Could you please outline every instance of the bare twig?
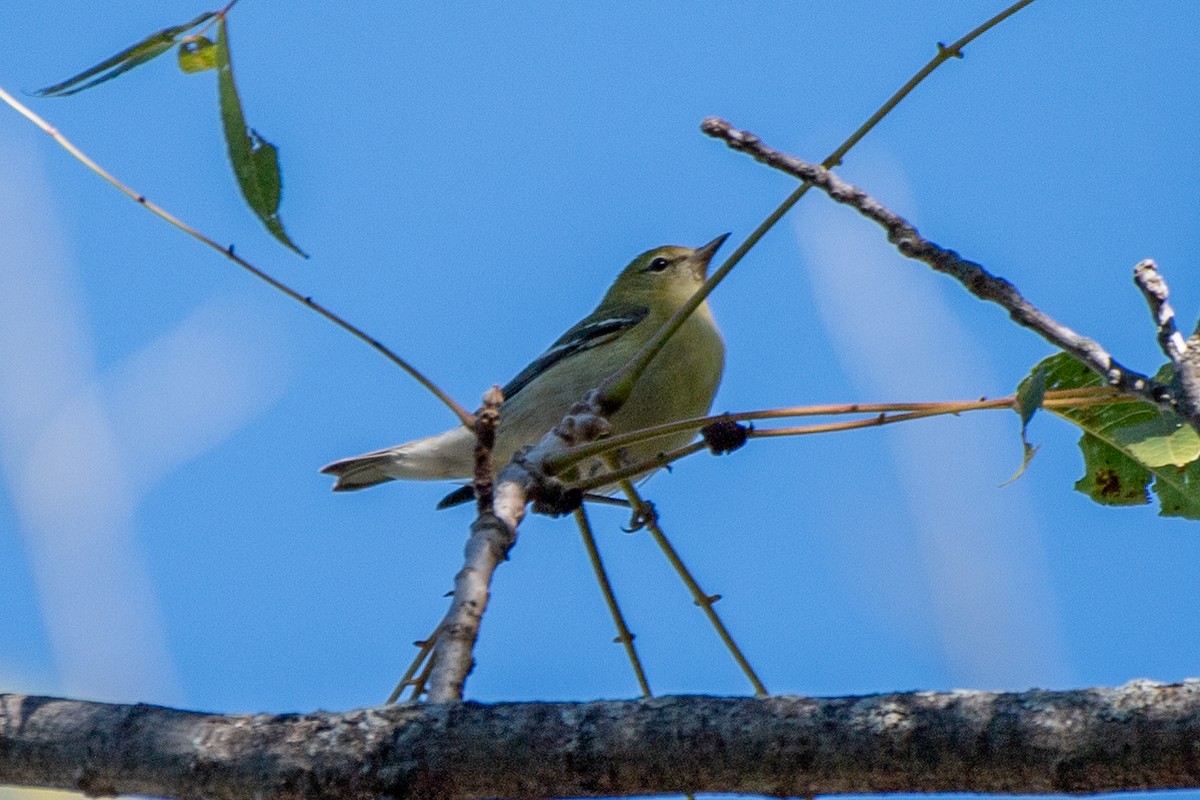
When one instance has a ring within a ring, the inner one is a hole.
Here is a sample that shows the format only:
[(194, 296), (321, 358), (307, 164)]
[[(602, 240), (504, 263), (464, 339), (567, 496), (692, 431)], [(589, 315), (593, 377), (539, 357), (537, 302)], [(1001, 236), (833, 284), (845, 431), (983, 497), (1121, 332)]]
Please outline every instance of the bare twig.
[[(608, 424), (599, 408), (598, 392), (593, 390), (584, 401), (576, 404), (566, 416), (533, 447), (517, 454), (497, 474), (492, 513), (481, 513), (473, 523), (465, 551), (464, 566), (455, 578), (455, 589), (451, 607), (440, 626), (440, 634), (432, 656), (433, 666), (429, 684), (429, 700), (439, 702), (461, 699), (463, 686), (473, 664), (472, 651), (487, 602), (494, 570), (516, 543), (517, 532), (528, 502), (546, 503), (552, 494), (556, 503), (563, 499), (554, 492), (562, 485), (540, 471), (545, 459), (573, 445), (588, 442), (608, 432)], [(571, 511), (583, 494), (576, 490), (571, 493), (575, 500), (571, 507), (558, 510)]]
[(972, 691), (924, 692), (836, 698), (773, 697), (765, 698), (666, 697), (652, 700), (583, 703), (463, 704), (402, 704), (339, 713), (232, 715), (195, 713), (145, 705), (116, 705), (41, 697), (0, 695), (0, 784), (82, 791), (90, 795), (136, 794), (187, 800), (353, 800), (370, 797), (472, 800), (476, 798), (581, 797), (675, 794), (688, 791), (801, 797), (820, 794), (935, 793), (1065, 794), (1200, 787), (1200, 680), (1168, 685), (1139, 681), (1117, 688), (1006, 693)]
[[(645, 345), (635, 357), (605, 382), (601, 392), (606, 396), (613, 393), (627, 395), (632, 385), (672, 335), (740, 261), (806, 193), (810, 186), (803, 184), (790, 195), (740, 244), (723, 264), (713, 272), (693, 297), (668, 320), (657, 335)], [(931, 74), (940, 66), (953, 58), (962, 58), (962, 50), (977, 38), (1030, 4), (1034, 0), (1019, 0), (949, 45), (938, 43), (936, 55), (919, 70), (853, 133), (826, 158), (824, 164), (828, 169), (840, 164), (844, 156)]]
[(1156, 324), (1158, 340), (1163, 353), (1176, 365), (1188, 348), (1182, 335), (1178, 332), (1175, 322), (1175, 313), (1169, 302), (1169, 292), (1166, 282), (1158, 270), (1156, 262), (1151, 259), (1147, 259), (1138, 263), (1134, 269), (1134, 280), (1149, 306)]
[[(730, 412), (668, 424), (612, 437), (567, 451), (549, 460), (557, 469), (594, 455), (611, 452), (624, 445), (687, 429), (697, 429), (718, 421), (742, 421), (831, 415), (871, 414), (865, 419), (780, 428), (754, 428), (746, 432), (747, 438), (768, 438), (842, 432), (949, 415), (955, 416), (972, 411), (1012, 409), (1016, 401), (1015, 394), (999, 398), (943, 402), (816, 405), (743, 412)], [(690, 444), (576, 483), (575, 487), (587, 493), (624, 478), (634, 478), (711, 448), (703, 441), (697, 441)], [(1047, 391), (1042, 406), (1051, 411), (1129, 402), (1129, 398), (1109, 386)]]
[(586, 495), (623, 480), (634, 480), (656, 470), (668, 467), (677, 461), (708, 449), (705, 441), (697, 440), (687, 445), (665, 452), (661, 452), (647, 459), (616, 467), (595, 477), (575, 482), (572, 487), (579, 489)]
[(412, 699), (415, 701), (420, 699), (426, 692), (426, 688), (429, 682), (435, 661), (431, 658), (427, 658), (419, 674), (411, 681), (412, 693)]
[[(495, 513), (492, 453), (503, 397), (499, 387), (493, 386), (482, 398), (483, 405), (474, 416), (476, 437), (474, 479), (478, 513), (464, 551), (464, 565), (456, 577), (450, 608), (434, 634), (435, 640), (427, 669), (429, 699), (434, 702), (461, 700), (466, 679), (473, 665), (473, 650), (489, 596), (491, 580), (495, 569), (516, 542), (517, 523), (509, 524)], [(420, 696), (417, 688), (414, 699)]]
[(921, 236), (912, 225), (859, 188), (844, 181), (826, 169), (771, 148), (752, 133), (737, 130), (724, 120), (709, 118), (701, 125), (705, 134), (724, 140), (731, 148), (745, 152), (760, 162), (810, 183), (825, 192), (836, 202), (850, 206), (885, 229), (889, 239), (904, 256), (924, 262), (934, 269), (955, 278), (977, 297), (1003, 306), (1015, 322), (1034, 331), (1098, 373), (1113, 387), (1179, 413), (1200, 430), (1200, 413), (1185, 414), (1178, 397), (1170, 388), (1117, 362), (1098, 342), (1080, 335), (1043, 312), (1023, 297), (1011, 283), (990, 273), (979, 264), (961, 258), (956, 252), (943, 248)]
[(418, 650), (407, 670), (398, 682), (396, 686), (385, 702), (387, 704), (398, 702), (405, 689), (414, 686), (414, 691), (410, 699), (417, 700), (420, 696), (415, 678), (418, 672), (427, 662), (436, 642), (441, 629), (439, 625), (432, 634), (425, 639), (414, 643)]
[[(961, 401), (826, 404), (787, 407), (740, 412), (730, 412), (676, 421), (616, 435), (575, 447), (546, 459), (545, 470), (553, 475), (583, 460), (663, 436), (690, 430), (698, 430), (721, 419), (737, 422), (804, 417), (861, 414), (890, 415), (900, 412), (920, 412), (920, 416), (955, 415), (969, 411), (1013, 408), (1016, 401), (1016, 394), (1003, 397)], [(1078, 389), (1049, 391), (1045, 395), (1043, 405), (1048, 408), (1109, 403), (1128, 400), (1110, 387), (1088, 387)], [(681, 457), (695, 451), (688, 447), (662, 457), (658, 456), (641, 464), (641, 472), (673, 462), (677, 453)], [(603, 485), (607, 477), (611, 483), (612, 476), (606, 474), (579, 485), (586, 491)], [(627, 473), (622, 469), (623, 478), (641, 474), (632, 469)]]
[(1169, 289), (1154, 260), (1147, 259), (1138, 263), (1134, 269), (1134, 281), (1143, 294), (1155, 320), (1158, 341), (1161, 349), (1174, 365), (1180, 390), (1184, 396), (1180, 398), (1189, 418), (1195, 415), (1200, 405), (1200, 337), (1195, 336), (1189, 343), (1178, 330), (1175, 321), (1175, 313), (1169, 302)]

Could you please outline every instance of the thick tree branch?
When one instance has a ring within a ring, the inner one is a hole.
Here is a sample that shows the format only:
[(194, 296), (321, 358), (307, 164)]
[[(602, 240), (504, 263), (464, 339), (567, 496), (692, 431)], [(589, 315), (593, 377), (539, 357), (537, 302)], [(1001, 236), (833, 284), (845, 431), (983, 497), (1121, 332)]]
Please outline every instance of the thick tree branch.
[(954, 277), (975, 296), (1002, 306), (1017, 323), (1032, 330), (1103, 376), (1110, 385), (1180, 414), (1200, 431), (1200, 412), (1190, 409), (1172, 389), (1120, 364), (1097, 342), (1075, 332), (1043, 312), (1023, 297), (1010, 282), (990, 273), (978, 264), (961, 258), (956, 252), (943, 248), (921, 236), (911, 224), (857, 187), (844, 181), (828, 170), (771, 148), (752, 133), (736, 129), (723, 119), (709, 118), (702, 123), (702, 131), (710, 136), (724, 140), (731, 148), (745, 152), (760, 162), (810, 183), (828, 194), (834, 201), (850, 206), (885, 229), (889, 239), (903, 255), (924, 262), (934, 269)]
[[(576, 404), (564, 418), (535, 445), (515, 455), (496, 477), (494, 492), (488, 498), (492, 507), (482, 504), (465, 547), (464, 566), (457, 575), (450, 609), (438, 627), (437, 640), (431, 654), (432, 666), (429, 684), (429, 701), (436, 702), (461, 700), (466, 679), (473, 665), (473, 650), (487, 603), (493, 574), (515, 544), (527, 502), (532, 500), (535, 510), (557, 514), (567, 513), (578, 507), (582, 499), (582, 491), (565, 489), (561, 483), (544, 472), (543, 465), (547, 459), (573, 446), (588, 442), (607, 433), (608, 425), (596, 390), (592, 390), (584, 400)], [(490, 472), (490, 451), (479, 455)], [(487, 402), (479, 414), (488, 418)]]
[(491, 580), (496, 568), (507, 556), (516, 539), (516, 527), (511, 528), (494, 513), (481, 513), (473, 523), (464, 550), (464, 565), (455, 578), (455, 586), (450, 608), (435, 632), (436, 640), (430, 655), (429, 699), (433, 702), (461, 700), (466, 679), (473, 666), (473, 650), (489, 597)]
[(790, 795), (896, 792), (1072, 793), (1200, 787), (1200, 680), (1168, 686), (1141, 680), (1116, 689), (1021, 693), (929, 692), (822, 699), (791, 697), (743, 698), (678, 697), (620, 702), (497, 704), (405, 704), (345, 712), (296, 715), (222, 715), (16, 695), (0, 695), (0, 783), (83, 791), (92, 795), (143, 794), (187, 800), (377, 798), (454, 798), (627, 795), (708, 792)]

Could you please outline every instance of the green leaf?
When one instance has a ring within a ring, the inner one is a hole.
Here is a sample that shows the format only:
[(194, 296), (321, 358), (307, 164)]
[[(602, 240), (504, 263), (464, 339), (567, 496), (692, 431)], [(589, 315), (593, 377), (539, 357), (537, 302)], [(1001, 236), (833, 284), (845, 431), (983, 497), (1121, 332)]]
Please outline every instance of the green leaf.
[(277, 148), (247, 126), (242, 105), (234, 82), (225, 19), (218, 20), (218, 33), (215, 49), (221, 117), (229, 156), (243, 197), (268, 230), (275, 238), (301, 256), (308, 258), (287, 236), (278, 213), (281, 196), (281, 179)]
[(1017, 406), (1016, 410), (1021, 418), (1021, 438), (1023, 449), (1023, 460), (1017, 471), (1001, 485), (1005, 486), (1017, 480), (1027, 469), (1038, 448), (1030, 443), (1027, 437), (1028, 425), (1037, 410), (1041, 408), (1044, 400), (1046, 381), (1046, 370), (1040, 365), (1020, 383), (1016, 394)]
[(96, 65), (60, 83), (39, 90), (34, 93), (40, 97), (68, 96), (103, 83), (151, 60), (171, 49), (176, 43), (179, 36), (215, 16), (214, 12), (207, 12), (184, 24), (163, 29)]
[[(1085, 474), (1074, 487), (1100, 504), (1121, 506), (1149, 504), (1151, 483), (1160, 505), (1160, 515), (1200, 519), (1200, 437), (1181, 417), (1146, 401), (1132, 400), (1108, 404), (1047, 409), (1084, 430), (1079, 443), (1085, 462)], [(1101, 377), (1065, 353), (1043, 360), (1034, 371), (1044, 371), (1046, 391), (1106, 385)], [(1165, 365), (1154, 378), (1167, 384), (1175, 378), (1171, 365)]]
[(200, 36), (193, 39), (188, 39), (180, 43), (178, 51), (178, 63), (181, 70), (186, 73), (194, 73), (217, 69), (217, 52), (215, 44), (206, 37)]
[(1174, 481), (1170, 483), (1160, 480), (1154, 484), (1154, 491), (1159, 497), (1162, 516), (1179, 516), (1191, 519), (1200, 519), (1200, 460), (1177, 470)]
[(1078, 442), (1085, 459), (1085, 475), (1076, 482), (1075, 488), (1102, 505), (1126, 506), (1148, 504), (1147, 488), (1152, 478), (1151, 472), (1116, 448), (1090, 433), (1085, 433)]
[(1043, 365), (1038, 365), (1027, 378), (1020, 382), (1017, 393), (1017, 410), (1021, 418), (1023, 433), (1037, 410), (1042, 407), (1046, 388), (1046, 370)]

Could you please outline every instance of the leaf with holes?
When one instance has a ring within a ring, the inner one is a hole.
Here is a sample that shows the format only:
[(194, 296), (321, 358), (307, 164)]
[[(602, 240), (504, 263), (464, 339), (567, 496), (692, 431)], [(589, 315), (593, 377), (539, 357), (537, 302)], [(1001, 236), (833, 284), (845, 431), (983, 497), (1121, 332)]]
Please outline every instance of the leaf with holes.
[[(1085, 474), (1074, 486), (1100, 504), (1108, 505), (1140, 505), (1149, 503), (1151, 483), (1159, 502), (1161, 515), (1200, 519), (1200, 435), (1178, 415), (1141, 400), (1130, 399), (1112, 403), (1047, 408), (1053, 413), (1080, 427), (1084, 432), (1079, 443), (1085, 462)], [(1028, 380), (1040, 371), (1044, 373), (1046, 391), (1104, 386), (1104, 379), (1065, 353), (1042, 360)], [(1171, 365), (1165, 365), (1154, 379), (1169, 384), (1175, 379)]]
[(301, 256), (308, 256), (292, 242), (286, 233), (278, 213), (281, 196), (281, 179), (277, 148), (247, 126), (243, 109), (234, 81), (229, 48), (226, 21), (222, 18), (218, 23), (218, 34), (215, 47), (218, 76), (219, 105), (228, 153), (243, 197), (268, 230), (275, 238)]

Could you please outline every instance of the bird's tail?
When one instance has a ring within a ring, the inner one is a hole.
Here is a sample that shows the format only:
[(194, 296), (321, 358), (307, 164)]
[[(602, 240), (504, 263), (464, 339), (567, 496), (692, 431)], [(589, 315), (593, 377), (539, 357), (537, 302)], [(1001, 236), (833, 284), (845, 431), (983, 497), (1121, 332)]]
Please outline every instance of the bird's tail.
[(394, 447), (336, 461), (324, 466), (320, 472), (336, 476), (333, 491), (350, 491), (362, 489), (395, 479), (430, 480), (465, 478), (471, 476), (475, 436), (464, 427), (457, 427), (437, 435), (405, 443)]

